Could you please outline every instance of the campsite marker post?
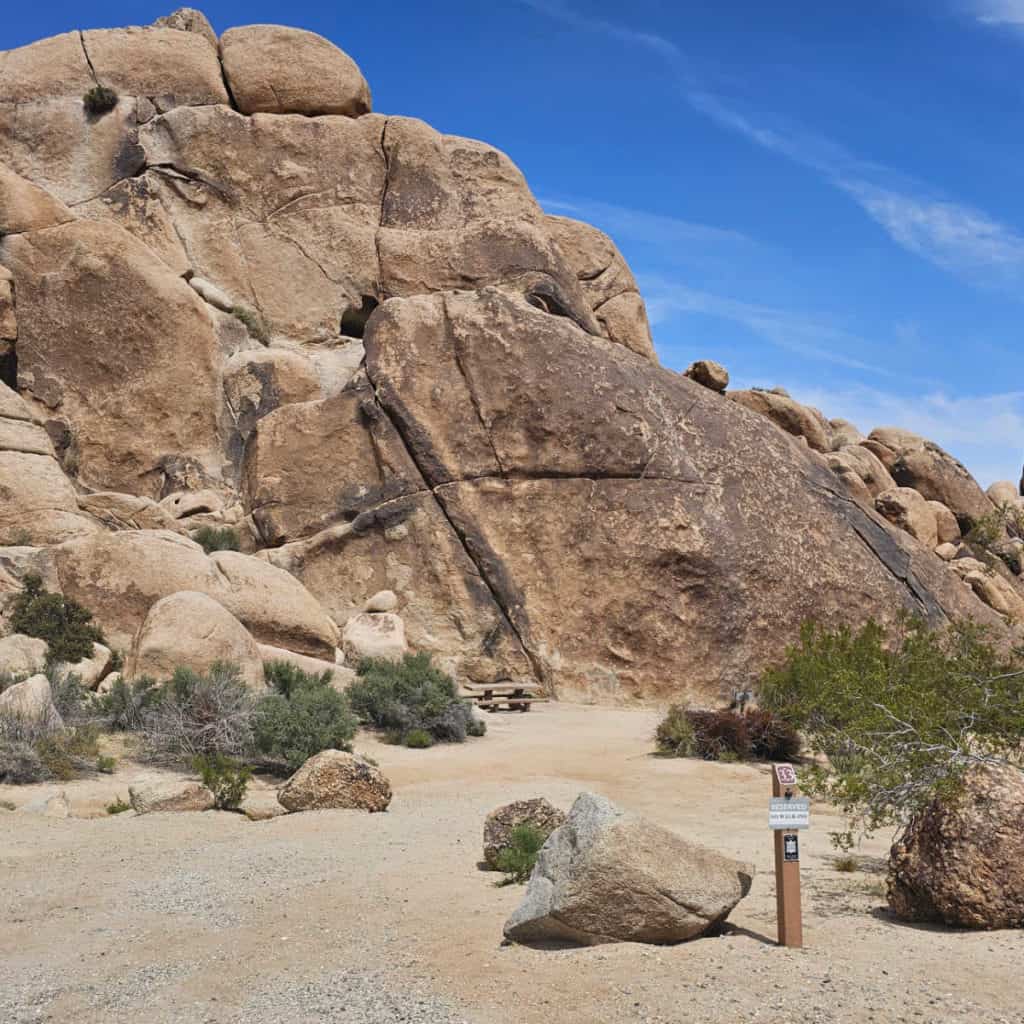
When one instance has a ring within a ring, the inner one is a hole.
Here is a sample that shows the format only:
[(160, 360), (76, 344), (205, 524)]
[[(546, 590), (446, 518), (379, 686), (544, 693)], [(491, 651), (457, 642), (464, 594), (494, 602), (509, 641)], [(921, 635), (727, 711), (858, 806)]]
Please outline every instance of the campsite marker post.
[(774, 832), (774, 845), (777, 903), (778, 941), (780, 946), (796, 948), (803, 947), (798, 829), (809, 828), (809, 800), (798, 796), (796, 772), (791, 764), (774, 764), (772, 768), (772, 797), (769, 808), (769, 826)]

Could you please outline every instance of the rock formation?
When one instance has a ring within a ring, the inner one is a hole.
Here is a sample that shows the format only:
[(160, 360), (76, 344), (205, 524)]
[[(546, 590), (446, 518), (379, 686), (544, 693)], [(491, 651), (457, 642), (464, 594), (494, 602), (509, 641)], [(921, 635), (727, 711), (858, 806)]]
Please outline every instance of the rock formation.
[[(586, 224), (545, 214), (510, 158), (484, 143), (445, 135), (414, 119), (371, 112), (370, 89), (352, 58), (314, 33), (271, 26), (235, 27), (218, 40), (200, 12), (184, 8), (149, 27), (72, 32), (0, 54), (0, 545), (0, 597), (13, 593), (27, 566), (92, 610), (109, 639), (139, 667), (156, 649), (149, 617), (156, 603), (184, 591), (215, 601), (261, 646), (334, 666), (343, 642), (358, 656), (368, 633), (386, 624), (394, 649), (428, 650), (462, 679), (534, 678), (554, 695), (614, 701), (714, 693), (748, 683), (810, 617), (846, 623), (916, 611), (935, 625), (965, 615), (1003, 627), (983, 588), (962, 579), (934, 554), (929, 519), (916, 535), (893, 526), (873, 507), (876, 497), (899, 486), (947, 507), (963, 529), (995, 506), (954, 460), (919, 438), (878, 430), (869, 437), (773, 391), (720, 394), (729, 376), (707, 361), (688, 378), (658, 366), (637, 282), (610, 238)], [(229, 531), (241, 550), (207, 553), (190, 539), (206, 526)], [(393, 591), (402, 613), (368, 608), (365, 604), (382, 590)], [(935, 516), (935, 537), (951, 543), (951, 525)], [(86, 98), (112, 89), (112, 106)], [(763, 413), (784, 429), (765, 430)]]

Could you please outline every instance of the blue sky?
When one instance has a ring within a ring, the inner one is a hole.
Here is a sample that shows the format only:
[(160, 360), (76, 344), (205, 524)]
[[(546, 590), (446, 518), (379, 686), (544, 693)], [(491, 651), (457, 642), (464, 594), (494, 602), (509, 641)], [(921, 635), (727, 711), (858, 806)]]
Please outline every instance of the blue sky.
[[(243, 22), (284, 22), (324, 33), (358, 60), (373, 89), (375, 110), (420, 117), (444, 131), (483, 139), (510, 153), (547, 209), (590, 220), (614, 236), (642, 284), (662, 362), (678, 370), (702, 356), (724, 362), (737, 386), (782, 384), (798, 397), (862, 427), (899, 424), (927, 435), (957, 454), (983, 483), (1019, 477), (1024, 450), (1024, 374), (1020, 357), (1024, 308), (1024, 75), (1024, 0), (862, 0), (858, 2), (719, 0), (714, 4), (681, 0), (467, 0), (346, 4), (209, 2), (202, 7), (218, 31)], [(0, 48), (16, 46), (70, 28), (150, 22), (171, 4), (92, 2), (9, 5), (0, 28)]]

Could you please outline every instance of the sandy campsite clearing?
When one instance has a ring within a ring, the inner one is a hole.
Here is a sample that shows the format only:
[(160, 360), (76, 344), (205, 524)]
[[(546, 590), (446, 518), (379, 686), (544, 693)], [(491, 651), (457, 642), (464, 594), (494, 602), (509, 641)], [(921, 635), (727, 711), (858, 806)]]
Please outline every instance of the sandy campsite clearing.
[[(492, 714), (486, 739), (420, 751), (382, 745), (363, 735), (356, 747), (378, 759), (396, 792), (388, 813), (313, 812), (256, 822), (228, 813), (99, 816), (105, 804), (150, 770), (123, 761), (117, 773), (63, 786), (0, 787), (0, 798), (20, 805), (63, 787), (74, 817), (55, 821), (31, 813), (0, 811), (0, 1021), (7, 1024), (37, 1022), (280, 1024), (419, 1022), (491, 1024), (646, 1022), (1011, 1022), (1024, 1021), (1024, 933), (967, 933), (897, 924), (885, 914), (882, 894), (884, 839), (862, 849), (864, 871), (836, 872), (827, 833), (841, 822), (818, 806), (802, 844), (806, 950), (776, 948), (770, 835), (766, 825), (767, 768), (652, 758), (653, 712), (551, 704), (528, 714)], [(521, 887), (495, 887), (496, 875), (478, 870), (483, 818), (493, 806), (539, 794), (566, 808), (581, 789), (591, 789), (692, 839), (757, 864), (753, 892), (734, 911), (727, 934), (670, 948), (623, 944), (554, 952), (502, 945), (502, 923), (523, 895)], [(269, 803), (274, 791), (259, 782), (254, 799)]]

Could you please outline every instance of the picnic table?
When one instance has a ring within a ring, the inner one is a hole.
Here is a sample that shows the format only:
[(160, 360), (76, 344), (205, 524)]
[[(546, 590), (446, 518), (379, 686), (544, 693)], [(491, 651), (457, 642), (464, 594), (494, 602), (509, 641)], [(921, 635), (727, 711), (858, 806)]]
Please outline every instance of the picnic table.
[(492, 713), (498, 711), (503, 704), (510, 710), (529, 712), (533, 704), (547, 700), (540, 689), (536, 684), (511, 681), (482, 684), (467, 684), (463, 686), (464, 696), (472, 700), (482, 709)]

